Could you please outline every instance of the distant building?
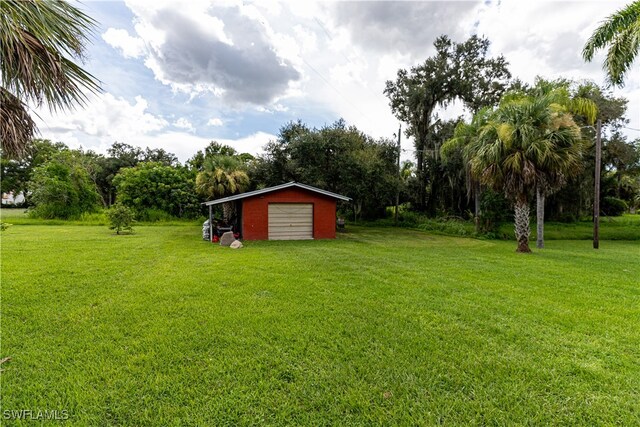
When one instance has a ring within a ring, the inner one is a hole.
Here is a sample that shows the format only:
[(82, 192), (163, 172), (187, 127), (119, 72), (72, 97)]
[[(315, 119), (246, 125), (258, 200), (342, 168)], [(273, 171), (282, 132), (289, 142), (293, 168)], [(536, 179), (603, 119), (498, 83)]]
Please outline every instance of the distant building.
[(2, 193), (2, 205), (12, 206), (13, 205), (18, 205), (24, 203), (25, 199), (24, 195), (22, 192), (15, 196), (14, 196), (13, 192), (8, 192), (10, 193)]

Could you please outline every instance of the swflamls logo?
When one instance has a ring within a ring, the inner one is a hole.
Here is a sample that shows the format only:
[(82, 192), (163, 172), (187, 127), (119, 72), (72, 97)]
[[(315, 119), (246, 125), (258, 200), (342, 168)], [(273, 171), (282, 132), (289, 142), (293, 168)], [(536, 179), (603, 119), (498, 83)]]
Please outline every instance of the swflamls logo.
[(67, 410), (41, 410), (21, 409), (19, 410), (3, 410), (2, 415), (3, 419), (8, 420), (39, 420), (43, 421), (46, 420), (69, 420), (69, 414)]

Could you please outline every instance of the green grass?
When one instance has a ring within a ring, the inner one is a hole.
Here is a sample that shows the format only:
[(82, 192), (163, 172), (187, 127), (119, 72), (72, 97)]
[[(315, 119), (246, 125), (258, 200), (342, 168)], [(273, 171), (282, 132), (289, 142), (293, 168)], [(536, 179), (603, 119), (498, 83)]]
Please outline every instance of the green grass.
[[(30, 217), (25, 209), (17, 209), (13, 208), (9, 209), (4, 208), (0, 210), (0, 220), (8, 223), (12, 225), (70, 225), (93, 226), (100, 226), (107, 225), (108, 221), (106, 215), (102, 212), (83, 214), (81, 218), (73, 220), (55, 219), (48, 219), (34, 218)], [(206, 218), (192, 219), (187, 219), (173, 218), (167, 215), (168, 219), (164, 219), (156, 221), (140, 221), (136, 223), (137, 225), (162, 226), (169, 225), (176, 226), (189, 225), (187, 226), (201, 225)]]
[[(636, 214), (626, 214), (619, 217), (601, 217), (600, 222), (600, 238), (603, 240), (640, 240), (640, 215)], [(566, 223), (549, 222), (545, 223), (545, 240), (589, 240), (593, 239), (593, 221), (578, 221), (580, 222)], [(510, 238), (513, 238), (513, 225), (508, 225), (504, 224), (500, 229), (501, 234), (508, 234)], [(531, 224), (532, 232), (532, 240), (535, 241), (535, 232), (536, 228), (535, 219), (533, 219)]]
[[(494, 239), (515, 240), (512, 223), (503, 223), (496, 232), (487, 234), (479, 234), (475, 232), (474, 222), (453, 218), (429, 218), (416, 215), (412, 215), (409, 221), (400, 221), (399, 226), (403, 228), (409, 228), (444, 235), (474, 237)], [(600, 236), (601, 240), (640, 240), (640, 214), (626, 214), (619, 217), (601, 217)], [(545, 222), (545, 240), (591, 240), (593, 236), (593, 221), (579, 221), (571, 223)], [(367, 223), (365, 225), (376, 227), (392, 227), (396, 225), (391, 217)], [(530, 225), (532, 233), (531, 240), (535, 243), (536, 235), (536, 218), (531, 218)]]
[(283, 242), (245, 242), (245, 248), (236, 251), (199, 240), (200, 227), (138, 227), (133, 235), (115, 236), (103, 226), (13, 226), (2, 234), (2, 344), (0, 357), (11, 357), (1, 374), (2, 410), (67, 410), (72, 425), (436, 425), (637, 425), (640, 421), (640, 249), (638, 242), (602, 242), (600, 251), (592, 250), (589, 241), (550, 241), (546, 250), (519, 256), (512, 242), (443, 237), (415, 231), (352, 227), (335, 241)]

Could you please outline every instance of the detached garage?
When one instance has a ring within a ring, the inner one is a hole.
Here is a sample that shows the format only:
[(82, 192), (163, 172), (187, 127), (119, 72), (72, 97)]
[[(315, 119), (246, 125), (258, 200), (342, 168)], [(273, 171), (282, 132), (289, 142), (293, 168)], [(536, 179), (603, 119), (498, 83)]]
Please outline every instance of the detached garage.
[(294, 240), (335, 238), (336, 232), (336, 205), (338, 200), (350, 201), (350, 198), (314, 187), (294, 182), (214, 200), (205, 203), (209, 208), (210, 219), (208, 223), (213, 224), (212, 207), (219, 204), (233, 203), (233, 211), (237, 213), (233, 221), (242, 238), (246, 240)]

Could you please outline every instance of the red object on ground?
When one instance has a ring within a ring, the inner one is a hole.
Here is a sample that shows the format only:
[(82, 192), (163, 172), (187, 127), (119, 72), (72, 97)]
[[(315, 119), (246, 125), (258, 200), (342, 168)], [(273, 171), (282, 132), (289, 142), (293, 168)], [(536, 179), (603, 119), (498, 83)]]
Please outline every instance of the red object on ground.
[(218, 243), (219, 241), (219, 237), (216, 235), (214, 235), (212, 241), (212, 243)]

